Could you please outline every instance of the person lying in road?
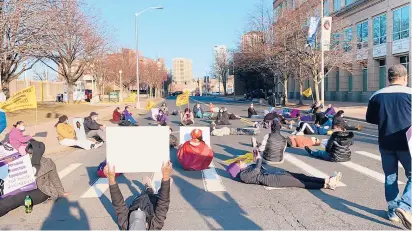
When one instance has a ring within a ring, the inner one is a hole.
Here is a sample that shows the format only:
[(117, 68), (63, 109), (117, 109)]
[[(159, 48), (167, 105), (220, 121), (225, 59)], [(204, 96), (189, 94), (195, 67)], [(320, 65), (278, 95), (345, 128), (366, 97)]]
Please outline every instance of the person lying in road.
[(255, 128), (233, 128), (225, 127), (217, 128), (215, 123), (213, 121), (210, 126), (211, 135), (214, 136), (220, 136), (239, 135), (256, 135), (260, 133), (259, 129)]
[(294, 135), (287, 137), (287, 147), (292, 147), (296, 148), (296, 147), (300, 148), (316, 146), (320, 146), (321, 144), (321, 140), (315, 137), (296, 136), (292, 136)]
[(170, 188), (171, 180), (170, 176), (172, 172), (172, 165), (169, 160), (163, 164), (161, 171), (162, 175), (161, 187), (156, 195), (152, 186), (152, 180), (147, 176), (142, 180), (145, 187), (145, 191), (142, 194), (135, 198), (130, 207), (128, 208), (124, 200), (123, 196), (115, 179), (116, 175), (115, 170), (115, 166), (110, 166), (109, 162), (104, 169), (104, 174), (108, 179), (111, 198), (113, 207), (114, 207), (120, 229), (123, 230), (160, 230), (163, 228), (167, 213), (169, 209), (170, 199)]
[(248, 166), (242, 161), (238, 161), (229, 165), (227, 171), (235, 178), (239, 177), (241, 182), (248, 184), (254, 184), (280, 188), (291, 187), (310, 189), (328, 189), (335, 190), (339, 183), (343, 175), (340, 172), (336, 173), (325, 179), (304, 175), (304, 174), (288, 172), (289, 171), (275, 172), (267, 172), (262, 166), (262, 159), (260, 155), (257, 150), (254, 150), (254, 161), (257, 163)]

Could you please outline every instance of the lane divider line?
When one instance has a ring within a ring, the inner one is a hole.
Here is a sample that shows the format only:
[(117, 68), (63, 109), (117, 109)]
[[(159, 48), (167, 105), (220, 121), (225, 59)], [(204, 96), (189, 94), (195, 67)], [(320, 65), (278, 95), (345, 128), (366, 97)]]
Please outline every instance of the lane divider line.
[(211, 164), (210, 163), (209, 168), (201, 171), (202, 173), (203, 182), (205, 191), (210, 192), (222, 192), (226, 191), (225, 185), (224, 187), (221, 177), (220, 177), (217, 173), (214, 165), (212, 161)]
[(98, 178), (93, 184), (80, 198), (100, 198), (109, 187), (108, 180), (107, 178)]
[[(382, 161), (380, 156), (367, 152), (363, 151), (355, 151), (355, 153), (362, 155), (366, 157), (368, 157), (375, 160)], [(403, 167), (399, 162), (398, 166), (403, 169)]]
[(60, 171), (59, 172), (58, 174), (60, 179), (61, 179), (68, 175), (82, 165), (82, 163), (75, 163), (71, 164), (67, 167), (64, 169)]
[[(385, 175), (380, 173), (365, 167), (354, 163), (351, 161), (347, 161), (349, 162), (341, 162), (340, 164), (349, 168), (365, 175), (373, 178), (382, 183), (385, 183)], [(398, 181), (398, 184), (405, 184), (404, 182), (400, 181)]]

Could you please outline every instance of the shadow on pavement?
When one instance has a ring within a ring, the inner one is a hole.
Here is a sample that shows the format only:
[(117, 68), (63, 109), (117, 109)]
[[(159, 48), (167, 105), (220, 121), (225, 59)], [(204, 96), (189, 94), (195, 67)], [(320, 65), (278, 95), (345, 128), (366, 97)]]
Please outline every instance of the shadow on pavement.
[[(42, 225), (41, 230), (89, 230), (90, 228), (89, 224), (88, 219), (84, 210), (76, 200), (75, 202), (69, 201), (63, 197), (58, 200), (54, 203), (47, 220), (44, 221)], [(79, 218), (71, 213), (72, 209), (78, 214)]]
[(360, 213), (351, 208), (364, 211), (368, 213), (385, 219), (387, 218), (386, 211), (382, 210), (373, 209), (344, 199), (333, 196), (324, 192), (320, 190), (307, 190), (311, 193), (333, 209), (356, 217), (362, 218), (371, 222), (377, 223), (393, 228), (401, 229), (399, 227), (394, 225), (389, 222), (383, 222), (379, 220), (366, 215)]
[[(252, 148), (249, 148), (249, 150), (238, 149), (225, 145), (220, 144), (216, 144), (216, 146), (222, 147), (226, 153), (227, 152), (229, 154), (239, 156), (237, 155), (242, 155), (247, 153), (248, 152), (252, 151)], [(215, 155), (216, 157), (216, 152)]]
[[(204, 190), (190, 183), (179, 176), (173, 176), (174, 183), (179, 190), (182, 196), (203, 218), (209, 229), (242, 230), (247, 230), (251, 229), (253, 230), (262, 229), (261, 227), (247, 217), (247, 212), (243, 210), (227, 192), (223, 192), (224, 200), (213, 193), (204, 191)], [(219, 227), (215, 227), (206, 219), (208, 218), (212, 219), (221, 226)]]

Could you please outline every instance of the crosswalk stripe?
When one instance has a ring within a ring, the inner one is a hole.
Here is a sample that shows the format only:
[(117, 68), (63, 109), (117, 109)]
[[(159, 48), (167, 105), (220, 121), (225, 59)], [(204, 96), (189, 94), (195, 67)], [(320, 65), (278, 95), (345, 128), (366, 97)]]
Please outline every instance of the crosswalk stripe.
[(101, 197), (104, 193), (109, 187), (108, 180), (107, 178), (98, 178), (93, 184), (80, 198), (97, 198)]
[[(350, 161), (346, 162), (341, 162), (340, 164), (345, 166), (351, 169), (361, 173), (365, 175), (369, 176), (377, 180), (382, 183), (385, 183), (385, 176), (382, 174), (365, 167), (352, 162), (353, 161)], [(398, 184), (405, 184), (404, 182), (398, 181)]]
[[(368, 157), (372, 159), (374, 159), (380, 161), (381, 161), (381, 157), (377, 155), (367, 152), (363, 151), (355, 151), (355, 153)], [(399, 162), (398, 166), (401, 168), (403, 168), (403, 167)]]
[(66, 176), (82, 165), (82, 163), (75, 163), (71, 164), (67, 167), (59, 172), (58, 174), (60, 179), (64, 178)]
[(209, 168), (202, 171), (203, 184), (204, 184), (205, 191), (212, 192), (219, 192), (226, 191), (221, 178), (220, 177), (217, 173), (214, 166), (213, 161), (209, 166)]
[[(306, 172), (313, 176), (321, 178), (329, 178), (330, 176), (313, 167), (312, 166), (307, 164), (304, 162), (293, 156), (288, 153), (285, 153), (284, 155), (284, 159), (289, 162)], [(342, 187), (347, 185), (342, 182), (340, 182), (338, 186), (341, 187)]]

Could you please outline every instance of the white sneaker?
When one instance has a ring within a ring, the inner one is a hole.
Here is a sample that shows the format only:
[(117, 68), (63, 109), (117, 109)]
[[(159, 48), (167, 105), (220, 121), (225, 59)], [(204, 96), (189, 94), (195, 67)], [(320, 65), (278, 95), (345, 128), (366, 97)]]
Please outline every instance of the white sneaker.
[(103, 142), (97, 142), (99, 143), (95, 143), (93, 149), (96, 149), (102, 146), (103, 144)]
[(298, 136), (303, 136), (305, 134), (301, 131), (300, 131), (295, 134)]
[(295, 131), (294, 131), (290, 134), (295, 135), (297, 134), (297, 133), (296, 129)]

